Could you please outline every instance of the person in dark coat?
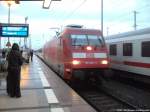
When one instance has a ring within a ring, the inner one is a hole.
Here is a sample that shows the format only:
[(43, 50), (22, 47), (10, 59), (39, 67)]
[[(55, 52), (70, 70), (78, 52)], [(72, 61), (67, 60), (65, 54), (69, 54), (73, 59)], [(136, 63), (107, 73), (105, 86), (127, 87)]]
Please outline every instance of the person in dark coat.
[(6, 52), (3, 48), (2, 53), (2, 58), (5, 58), (6, 54)]
[(33, 59), (33, 50), (30, 50), (30, 52), (31, 62)]
[(19, 52), (19, 48), (18, 44), (14, 43), (11, 50), (8, 54), (7, 56), (8, 64), (8, 69), (7, 84), (7, 92), (10, 97), (17, 97), (17, 98), (21, 97), (20, 84), (20, 79), (21, 65), (23, 64), (23, 60), (20, 50)]

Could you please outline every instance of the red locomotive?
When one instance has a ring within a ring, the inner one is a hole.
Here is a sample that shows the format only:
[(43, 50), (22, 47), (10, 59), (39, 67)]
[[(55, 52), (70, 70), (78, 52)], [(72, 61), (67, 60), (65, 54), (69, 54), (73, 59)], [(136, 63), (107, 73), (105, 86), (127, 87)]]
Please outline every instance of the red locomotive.
[(104, 39), (102, 36), (101, 32), (98, 30), (92, 29), (76, 28), (70, 27), (66, 27), (59, 36), (57, 36), (53, 37), (50, 41), (46, 43), (43, 49), (43, 56), (45, 61), (60, 75), (65, 79), (68, 80), (76, 79), (78, 78), (83, 79), (86, 77), (94, 77), (100, 75), (105, 68), (106, 70), (109, 66), (109, 62), (107, 54), (108, 54), (107, 48), (106, 48)]

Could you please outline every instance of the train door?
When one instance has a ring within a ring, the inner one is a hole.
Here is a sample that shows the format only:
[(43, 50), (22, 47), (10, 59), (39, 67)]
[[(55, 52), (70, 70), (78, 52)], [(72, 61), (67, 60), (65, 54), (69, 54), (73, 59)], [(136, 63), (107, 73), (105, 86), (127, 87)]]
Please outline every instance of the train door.
[(58, 43), (57, 47), (57, 51), (58, 65), (58, 73), (63, 77), (64, 68), (63, 61), (63, 49), (62, 36), (58, 36), (58, 41), (57, 45)]

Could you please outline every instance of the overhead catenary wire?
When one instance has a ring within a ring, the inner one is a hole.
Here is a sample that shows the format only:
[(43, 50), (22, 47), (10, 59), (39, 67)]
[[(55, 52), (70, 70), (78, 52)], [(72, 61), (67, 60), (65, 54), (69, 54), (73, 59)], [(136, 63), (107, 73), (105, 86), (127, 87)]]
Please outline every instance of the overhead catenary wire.
[[(113, 21), (116, 20), (117, 21), (117, 24), (119, 22), (121, 23), (121, 22), (126, 22), (127, 20), (126, 19), (128, 19), (129, 20), (128, 22), (131, 22), (133, 19), (132, 18), (133, 18), (133, 11), (128, 12), (121, 14), (120, 16), (116, 16), (116, 17), (114, 17), (113, 19), (110, 20)], [(147, 12), (146, 11), (142, 11), (142, 10), (147, 10), (148, 11), (147, 9), (150, 8), (150, 4), (143, 5), (142, 7), (140, 7), (135, 10), (137, 12), (136, 14), (138, 14), (140, 16), (142, 14), (142, 15)], [(114, 23), (112, 22), (111, 25), (115, 25), (116, 23)], [(141, 19), (141, 18), (138, 18), (137, 22), (139, 23), (139, 19)], [(146, 16), (149, 17), (147, 16), (148, 14)], [(139, 26), (139, 24), (138, 25)], [(139, 14), (140, 14), (140, 15)], [(143, 17), (143, 16), (142, 16)], [(129, 19), (130, 19), (130, 20)], [(141, 25), (140, 25), (141, 26)], [(131, 27), (131, 26), (130, 27)], [(132, 26), (133, 27), (133, 26)]]
[[(127, 23), (132, 22), (131, 25), (133, 22), (133, 12), (134, 10), (130, 10), (134, 8), (128, 9), (128, 7), (124, 5), (122, 8), (122, 4), (124, 4), (125, 0), (124, 1), (122, 0), (120, 1), (113, 1), (112, 3), (113, 7), (118, 9), (119, 8), (122, 10), (126, 10), (125, 9), (127, 10), (123, 13), (123, 11), (122, 12), (121, 10), (121, 14), (118, 14), (117, 12), (116, 17), (112, 18), (111, 21), (111, 22), (115, 21), (115, 23), (110, 23), (110, 25), (116, 25), (119, 21), (119, 23), (123, 22), (121, 23), (129, 22)], [(59, 19), (61, 25), (65, 23), (67, 21), (74, 15), (78, 13), (78, 12), (81, 8), (86, 2), (88, 0), (83, 0), (78, 6), (71, 11), (67, 13), (68, 10), (65, 10), (64, 13), (59, 15), (59, 17), (62, 19)], [(135, 7), (135, 12), (136, 10), (138, 13), (138, 15), (142, 13), (145, 13), (145, 11), (142, 11), (148, 9), (150, 6), (150, 4), (148, 4), (144, 3), (143, 5), (136, 9)], [(105, 19), (104, 22), (108, 21), (107, 22), (109, 21)], [(139, 19), (139, 17), (137, 20), (138, 23)], [(130, 26), (129, 24), (130, 28), (132, 26), (133, 28), (133, 25)], [(139, 1), (143, 2), (141, 0)], [(103, 7), (106, 8), (105, 6)], [(103, 4), (105, 5), (107, 4)], [(138, 4), (137, 5), (138, 7)], [(130, 11), (127, 11), (128, 10)], [(54, 14), (55, 16), (55, 13)], [(139, 24), (138, 25), (139, 27)]]
[[(116, 19), (117, 18), (117, 21), (119, 20), (120, 23), (123, 19), (124, 21), (124, 18), (130, 16), (128, 15), (132, 15), (132, 14), (134, 10), (132, 11), (126, 12), (118, 16), (117, 15), (116, 18), (115, 18), (110, 20), (116, 20)], [(141, 13), (141, 11), (146, 9), (149, 8), (150, 8), (150, 4), (147, 4), (137, 9), (134, 9), (139, 13)]]
[[(117, 23), (125, 22), (128, 20), (128, 22), (129, 22), (133, 21), (132, 17), (133, 19), (133, 11), (127, 14), (124, 15), (126, 16), (121, 16), (117, 17), (119, 16), (115, 17), (118, 19), (116, 19)], [(141, 14), (144, 14), (146, 12), (144, 11), (141, 12), (140, 10), (140, 12), (136, 11), (138, 13), (135, 13), (139, 15), (137, 20), (138, 24), (138, 27), (142, 25), (139, 24), (145, 23), (142, 21), (145, 21), (140, 19), (142, 18), (139, 18)], [(111, 23), (111, 25), (115, 25), (116, 23)], [(112, 21), (115, 20), (114, 18)], [(146, 14), (147, 18), (148, 18), (148, 17)], [(133, 27), (133, 25), (130, 26)], [(149, 8), (150, 8), (150, 7), (146, 7)], [(144, 9), (145, 9), (145, 8), (144, 7)], [(130, 15), (131, 15), (131, 16), (130, 17)], [(145, 18), (146, 18), (146, 17), (145, 16)], [(143, 19), (144, 19), (144, 18), (143, 17)], [(130, 19), (130, 20), (129, 21), (129, 19)]]
[[(80, 3), (78, 4), (80, 5), (78, 5), (71, 11), (71, 9), (69, 9), (70, 11), (68, 11), (68, 8), (66, 6), (67, 9), (65, 10), (60, 10), (59, 14), (55, 12), (55, 10), (56, 6), (52, 7), (51, 8), (50, 12), (53, 18), (54, 16), (56, 21), (57, 19), (57, 24), (58, 22), (59, 26), (61, 26), (60, 30), (62, 27), (64, 25), (61, 25), (65, 23), (64, 22), (68, 20), (82, 5), (83, 7), (83, 4), (88, 0), (84, 0)], [(71, 8), (75, 6), (76, 3), (78, 3), (77, 0), (72, 0), (70, 5), (69, 5)], [(63, 2), (64, 4), (69, 2), (66, 1), (63, 1), (61, 4), (63, 7)], [(61, 6), (59, 6), (59, 9), (61, 9)]]
[(72, 11), (70, 11), (72, 12), (68, 14), (62, 21), (62, 23), (63, 23), (69, 19), (73, 14), (75, 14), (76, 11), (80, 9), (81, 6), (82, 8), (83, 4), (85, 4), (87, 0), (84, 0), (80, 3), (82, 4), (80, 4)]

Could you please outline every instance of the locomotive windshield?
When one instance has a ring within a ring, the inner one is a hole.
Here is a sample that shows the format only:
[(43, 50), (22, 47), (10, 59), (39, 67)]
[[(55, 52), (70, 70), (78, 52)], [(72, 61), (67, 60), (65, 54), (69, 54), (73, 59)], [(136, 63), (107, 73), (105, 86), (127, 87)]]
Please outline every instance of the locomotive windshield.
[(72, 42), (72, 46), (88, 46), (86, 45), (97, 46), (104, 44), (103, 43), (102, 37), (101, 37), (97, 35), (71, 35)]

